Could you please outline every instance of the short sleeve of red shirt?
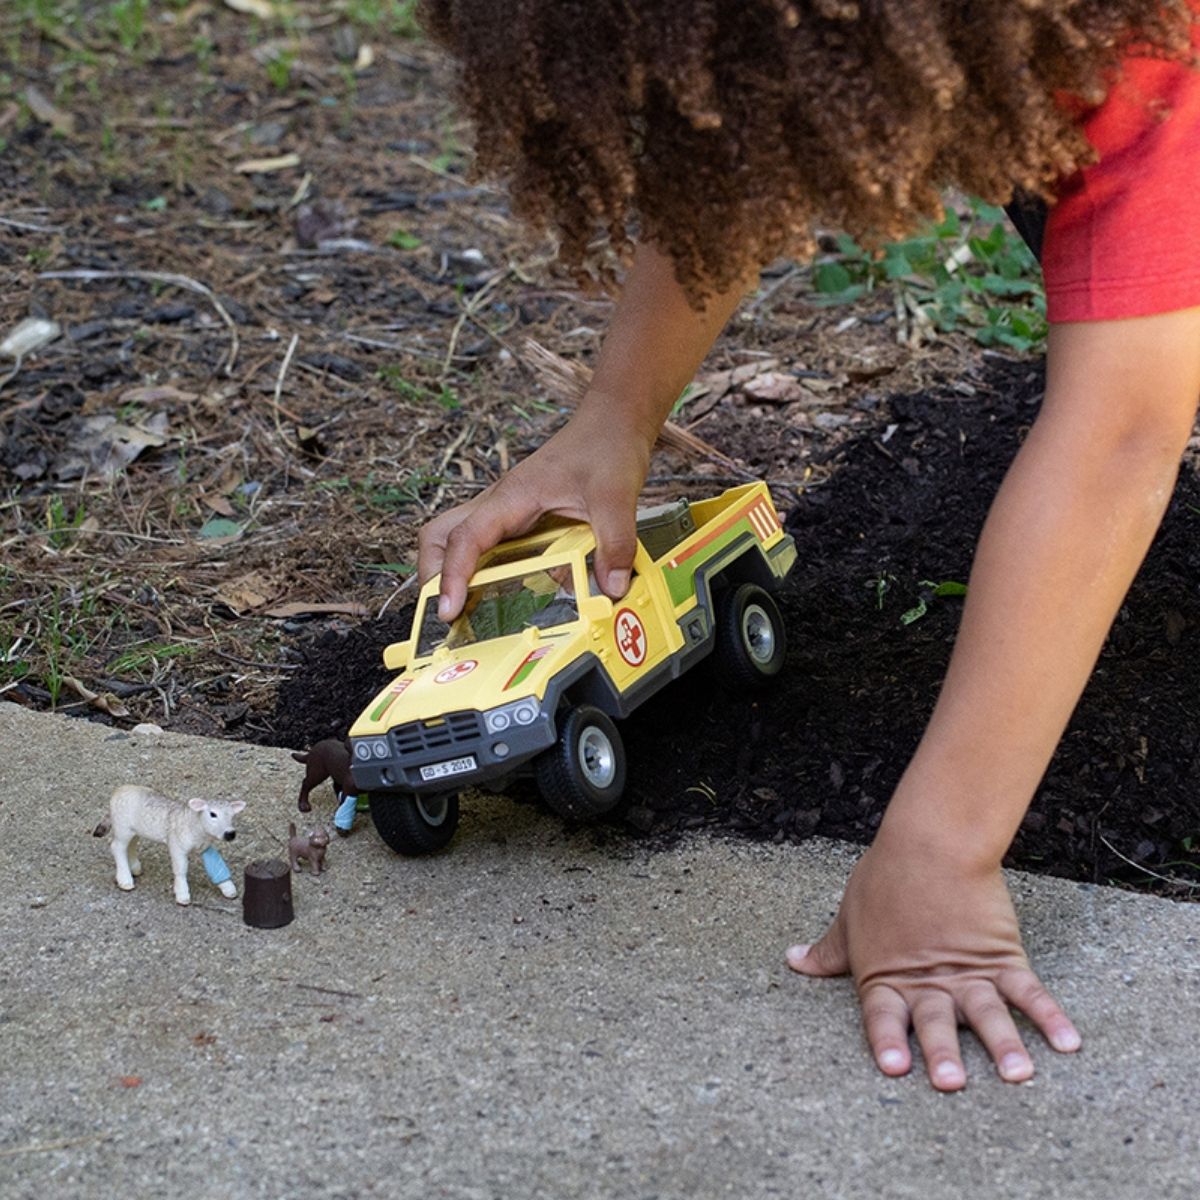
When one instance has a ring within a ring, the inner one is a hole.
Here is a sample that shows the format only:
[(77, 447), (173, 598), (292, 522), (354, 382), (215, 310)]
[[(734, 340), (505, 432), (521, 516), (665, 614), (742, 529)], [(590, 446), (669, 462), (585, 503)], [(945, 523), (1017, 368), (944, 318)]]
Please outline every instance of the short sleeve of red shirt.
[[(1142, 316), (1200, 306), (1200, 71), (1185, 64), (1140, 58), (1127, 61), (1122, 77), (1106, 101), (1085, 120), (1085, 131), (1100, 159), (1065, 183), (1049, 215), (1042, 260), (1050, 322), (1094, 321)], [(1200, 48), (1200, 28), (1193, 29), (1193, 43)]]

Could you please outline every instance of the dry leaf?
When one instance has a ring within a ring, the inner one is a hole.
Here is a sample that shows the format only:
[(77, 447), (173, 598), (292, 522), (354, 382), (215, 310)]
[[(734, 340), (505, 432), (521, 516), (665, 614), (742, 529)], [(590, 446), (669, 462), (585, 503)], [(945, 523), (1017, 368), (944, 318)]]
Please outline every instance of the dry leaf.
[(745, 396), (754, 401), (784, 405), (804, 399), (807, 394), (805, 387), (792, 375), (783, 372), (769, 371), (758, 375), (746, 381), (742, 386), (742, 391)]
[(198, 399), (200, 394), (182, 390), (170, 385), (136, 387), (123, 392), (120, 397), (120, 402), (128, 404), (151, 404), (175, 402), (190, 403)]
[(276, 586), (258, 572), (251, 572), (220, 586), (215, 598), (238, 615), (257, 609), (268, 603), (277, 590)]
[(207, 494), (200, 497), (202, 503), (219, 515), (231, 518), (235, 517), (235, 511), (231, 503), (224, 496)]
[(130, 715), (127, 707), (112, 693), (98, 693), (90, 689), (75, 677), (64, 675), (62, 679), (63, 684), (67, 686), (93, 707), (115, 717), (126, 717)]
[(302, 162), (299, 154), (293, 152), (281, 156), (243, 161), (233, 167), (233, 172), (243, 174), (270, 173), (298, 167)]
[(55, 321), (37, 317), (28, 317), (13, 327), (0, 343), (0, 355), (20, 359), (55, 340), (61, 334), (61, 326)]
[(263, 615), (278, 618), (286, 618), (309, 614), (337, 614), (361, 617), (370, 616), (369, 610), (363, 605), (355, 602), (331, 603), (302, 602), (285, 603), (264, 611)]
[(60, 109), (42, 92), (35, 85), (30, 85), (25, 89), (24, 98), (32, 114), (40, 121), (51, 126), (56, 132), (69, 137), (74, 135), (76, 126), (75, 116)]
[(243, 14), (253, 16), (265, 21), (270, 21), (275, 19), (280, 15), (276, 5), (267, 0), (224, 0), (226, 7)]

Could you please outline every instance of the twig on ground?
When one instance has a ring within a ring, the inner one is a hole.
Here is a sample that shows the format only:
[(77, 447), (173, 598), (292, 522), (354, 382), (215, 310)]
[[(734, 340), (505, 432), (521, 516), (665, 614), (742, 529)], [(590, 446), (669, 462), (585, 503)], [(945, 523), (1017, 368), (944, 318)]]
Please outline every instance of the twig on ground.
[(399, 597), (402, 593), (416, 582), (417, 578), (416, 574), (414, 573), (397, 586), (389, 596), (379, 610), (376, 616), (376, 620), (381, 619), (393, 601)]
[(229, 355), (224, 368), (224, 375), (231, 375), (240, 347), (237, 326), (230, 314), (210, 287), (188, 276), (173, 273), (135, 270), (129, 271), (115, 271), (84, 269), (43, 272), (37, 278), (90, 281), (134, 279), (147, 282), (158, 282), (180, 287), (204, 295), (230, 330), (231, 344)]
[(28, 223), (5, 217), (0, 217), (0, 225), (2, 225), (25, 231), (44, 233), (53, 233), (62, 232), (62, 227), (55, 227)]
[(1150, 869), (1128, 857), (1115, 847), (1101, 834), (1098, 839), (1115, 855), (1124, 862), (1147, 875), (1173, 885), (1191, 890), (1200, 889), (1200, 884), (1165, 875)]
[(106, 1141), (114, 1136), (110, 1133), (101, 1133), (75, 1138), (59, 1139), (54, 1141), (38, 1143), (33, 1143), (0, 1149), (0, 1157), (10, 1157), (26, 1153), (40, 1153)]

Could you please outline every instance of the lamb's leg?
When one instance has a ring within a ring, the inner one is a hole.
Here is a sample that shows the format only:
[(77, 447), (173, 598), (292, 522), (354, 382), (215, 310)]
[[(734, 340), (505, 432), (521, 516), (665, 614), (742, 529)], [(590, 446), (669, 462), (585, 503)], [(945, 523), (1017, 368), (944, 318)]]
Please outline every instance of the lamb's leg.
[(139, 846), (137, 835), (135, 833), (129, 840), (127, 853), (128, 857), (129, 869), (132, 876), (139, 877), (142, 872), (142, 865), (140, 861)]
[(181, 905), (190, 905), (190, 894), (187, 878), (187, 851), (171, 842), (169, 847), (174, 883), (174, 893), (176, 902)]
[(201, 856), (202, 864), (211, 882), (216, 886), (226, 898), (234, 898), (237, 894), (236, 885), (232, 882), (231, 872), (216, 847), (211, 845), (206, 847)]
[(135, 885), (128, 856), (128, 849), (132, 835), (122, 833), (114, 829), (111, 846), (116, 868), (116, 885), (123, 890), (133, 890)]

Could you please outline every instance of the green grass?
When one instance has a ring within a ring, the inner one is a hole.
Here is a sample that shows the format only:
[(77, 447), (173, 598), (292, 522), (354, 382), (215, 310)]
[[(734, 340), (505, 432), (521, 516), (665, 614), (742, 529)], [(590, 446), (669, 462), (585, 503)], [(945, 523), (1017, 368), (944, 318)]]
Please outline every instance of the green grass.
[(838, 252), (814, 264), (813, 281), (819, 302), (831, 305), (853, 302), (877, 289), (889, 286), (909, 300), (939, 332), (965, 332), (984, 346), (1004, 345), (1024, 352), (1042, 349), (1047, 331), (1044, 295), (1039, 264), (1020, 237), (1007, 224), (1002, 210), (972, 198), (965, 221), (952, 209), (939, 224), (932, 224), (909, 239), (885, 245), (878, 253), (870, 253), (849, 236), (838, 237)]
[(150, 667), (152, 675), (161, 661), (194, 655), (200, 649), (196, 645), (177, 643), (156, 643), (152, 642), (125, 650), (109, 663), (107, 669), (113, 675), (119, 677), (132, 674), (144, 680), (143, 668)]

